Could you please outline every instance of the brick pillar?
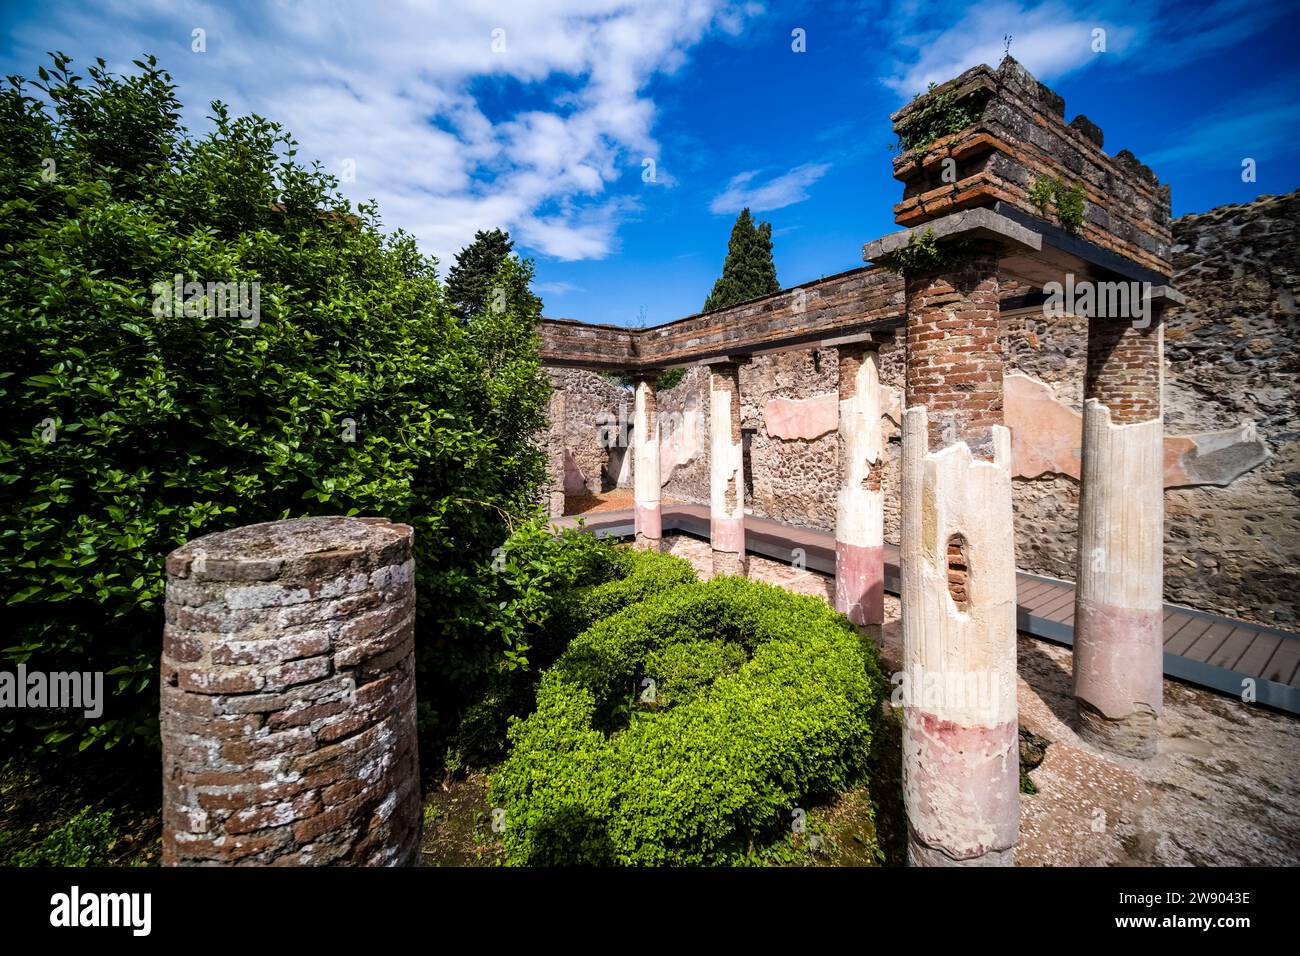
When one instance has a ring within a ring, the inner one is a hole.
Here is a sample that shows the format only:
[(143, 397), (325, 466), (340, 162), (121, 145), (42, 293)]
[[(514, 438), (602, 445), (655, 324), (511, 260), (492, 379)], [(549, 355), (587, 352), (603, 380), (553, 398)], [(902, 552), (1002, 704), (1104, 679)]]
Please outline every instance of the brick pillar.
[(421, 823), (421, 799), (417, 762), (412, 529), (377, 518), (320, 517), (253, 525), (201, 537), (168, 556), (160, 713), (163, 766), (163, 864), (400, 865), (416, 861)]
[(634, 469), (635, 543), (638, 548), (659, 550), (661, 542), (661, 509), (660, 434), (656, 404), (657, 373), (637, 375), (635, 382), (634, 434), (635, 448)]
[(909, 821), (909, 858), (914, 865), (1011, 865), (1019, 833), (1018, 725), (1016, 703), (1015, 574), (1009, 431), (1003, 426), (1003, 361), (998, 339), (998, 256), (982, 248), (961, 265), (941, 274), (908, 276), (905, 283), (907, 345), (903, 439), (901, 555), (905, 682), (904, 792)]
[(549, 426), (547, 436), (547, 467), (549, 490), (548, 510), (551, 518), (563, 517), (566, 509), (565, 483), (566, 395), (557, 387), (551, 397), (549, 405)]
[(1081, 736), (1108, 751), (1147, 758), (1156, 754), (1163, 685), (1163, 319), (1157, 310), (1149, 327), (1141, 330), (1122, 320), (1093, 318), (1089, 324), (1079, 516), (1080, 535), (1075, 617), (1074, 684)]
[(710, 463), (711, 475), (710, 528), (713, 575), (744, 575), (746, 570), (744, 515), (743, 444), (741, 428), (741, 408), (739, 384), (739, 363), (723, 362), (710, 366), (711, 426)]
[(884, 622), (884, 577), (883, 496), (881, 491), (882, 441), (880, 420), (878, 355), (872, 343), (838, 345), (839, 387), (839, 435), (841, 484), (837, 500), (835, 543), (835, 607), (857, 625), (878, 625)]

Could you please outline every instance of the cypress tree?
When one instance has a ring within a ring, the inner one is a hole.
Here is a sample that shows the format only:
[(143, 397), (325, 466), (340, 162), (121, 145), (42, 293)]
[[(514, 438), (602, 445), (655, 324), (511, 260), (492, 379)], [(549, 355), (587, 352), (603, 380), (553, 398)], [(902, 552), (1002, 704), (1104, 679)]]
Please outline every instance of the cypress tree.
[(491, 284), (501, 266), (502, 260), (513, 251), (513, 243), (508, 233), (500, 229), (488, 231), (478, 230), (473, 241), (456, 255), (456, 263), (448, 273), (447, 284), (448, 299), (456, 314), (465, 319), (480, 315), (486, 308), (491, 291)]
[(755, 223), (747, 206), (739, 215), (733, 227), (721, 277), (716, 282), (704, 305), (703, 311), (708, 312), (776, 292), (780, 289), (772, 256), (771, 223)]

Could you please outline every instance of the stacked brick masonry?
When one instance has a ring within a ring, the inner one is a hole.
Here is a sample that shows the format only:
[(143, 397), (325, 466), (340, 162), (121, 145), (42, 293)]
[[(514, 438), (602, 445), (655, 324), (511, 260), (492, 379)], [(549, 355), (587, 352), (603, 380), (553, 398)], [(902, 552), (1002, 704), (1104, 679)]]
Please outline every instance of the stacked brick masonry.
[(973, 256), (950, 273), (909, 277), (906, 283), (908, 321), (906, 329), (907, 365), (905, 388), (905, 406), (927, 406), (931, 451), (938, 450), (958, 441), (966, 440), (978, 458), (993, 459), (991, 427), (1003, 422), (1003, 362), (998, 333), (999, 299), (998, 260), (995, 253), (987, 251)]
[[(1080, 237), (1166, 276), (1170, 273), (1170, 202), (1168, 186), (1161, 186), (1152, 172), (1125, 150), (1112, 157), (1103, 152), (1101, 130), (1081, 115), (1068, 125), (1064, 122), (1064, 101), (1009, 57), (995, 70), (979, 65), (936, 89), (935, 94), (951, 91), (959, 98), (971, 93), (986, 100), (980, 120), (967, 130), (940, 138), (923, 151), (903, 153), (894, 161), (894, 176), (906, 183), (903, 200), (894, 209), (899, 225), (914, 226), (964, 208), (1006, 202), (1034, 216), (1045, 216), (1029, 195), (1039, 178), (1060, 178), (1068, 185), (1082, 185), (1087, 203), (1085, 218), (1079, 229)], [(944, 167), (956, 170), (953, 183), (943, 180)], [(896, 129), (910, 111), (907, 107), (895, 115)]]
[(420, 810), (415, 721), (414, 628), (415, 600), (410, 528), (379, 519), (315, 518), (244, 527), (199, 539), (169, 556), (160, 713), (164, 771), (163, 854), (164, 864), (392, 865), (412, 862), (418, 850)]
[(1158, 418), (1161, 412), (1162, 370), (1163, 351), (1160, 319), (1155, 316), (1144, 330), (1117, 319), (1092, 321), (1088, 331), (1084, 398), (1096, 399), (1109, 409), (1113, 424), (1133, 424)]

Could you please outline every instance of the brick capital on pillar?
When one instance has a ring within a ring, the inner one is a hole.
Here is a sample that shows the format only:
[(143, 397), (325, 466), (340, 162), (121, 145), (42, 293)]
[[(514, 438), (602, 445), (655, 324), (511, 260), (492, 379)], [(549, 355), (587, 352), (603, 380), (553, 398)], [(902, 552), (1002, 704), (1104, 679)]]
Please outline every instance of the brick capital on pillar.
[(743, 439), (741, 428), (740, 360), (710, 363), (710, 532), (714, 575), (730, 574), (743, 576), (746, 572), (744, 513)]
[(909, 824), (909, 859), (916, 865), (1012, 865), (1019, 836), (1018, 721), (1016, 703), (1015, 575), (1010, 436), (1003, 424), (1002, 355), (998, 340), (999, 261), (996, 249), (977, 247), (947, 271), (906, 276), (907, 343), (903, 435), (901, 556), (905, 683), (904, 792)]
[(866, 340), (837, 345), (839, 377), (838, 430), (840, 454), (840, 488), (837, 498), (835, 534), (835, 607), (856, 624), (872, 626), (884, 623), (884, 518), (881, 476), (883, 461), (877, 344)]
[(1089, 322), (1079, 518), (1080, 537), (1075, 610), (1074, 683), (1081, 737), (1104, 749), (1129, 756), (1148, 757), (1156, 753), (1163, 692), (1163, 316), (1158, 309), (1144, 321), (1093, 317)]
[(634, 454), (634, 470), (635, 543), (638, 548), (657, 550), (661, 547), (662, 530), (661, 501), (660, 433), (656, 402), (657, 372), (637, 373), (635, 380), (635, 403), (633, 428)]

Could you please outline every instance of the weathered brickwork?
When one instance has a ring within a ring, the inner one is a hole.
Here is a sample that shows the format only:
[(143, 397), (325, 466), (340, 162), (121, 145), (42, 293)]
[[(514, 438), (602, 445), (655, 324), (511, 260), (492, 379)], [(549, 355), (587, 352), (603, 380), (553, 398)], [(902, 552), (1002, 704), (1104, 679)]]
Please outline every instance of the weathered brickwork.
[(250, 864), (255, 865), (399, 865), (414, 862), (418, 850), (421, 804), (417, 758), (414, 656), (414, 590), (411, 528), (379, 518), (307, 518), (249, 526), (197, 539), (168, 556), (160, 715), (163, 756), (163, 860), (166, 865)]
[(1112, 157), (1102, 150), (1102, 131), (1082, 115), (1066, 125), (1063, 99), (1038, 81), (1010, 56), (995, 70), (983, 65), (971, 69), (893, 114), (894, 130), (904, 130), (935, 97), (951, 95), (955, 106), (977, 109), (978, 117), (970, 127), (898, 156), (894, 162), (894, 176), (905, 183), (904, 199), (895, 208), (896, 223), (911, 227), (966, 208), (1004, 203), (1031, 216), (1060, 224), (1054, 208), (1041, 209), (1029, 195), (1039, 179), (1055, 179), (1082, 188), (1087, 206), (1077, 236), (1163, 276), (1172, 274), (1169, 189), (1159, 184), (1154, 173), (1125, 150)]
[(616, 369), (632, 372), (728, 356), (730, 348), (742, 344), (749, 348), (787, 342), (811, 341), (870, 325), (895, 326), (902, 317), (902, 282), (898, 276), (871, 265), (831, 276), (731, 307), (634, 332), (607, 326), (588, 326), (564, 320), (544, 319), (540, 328), (542, 359), (550, 365), (574, 365), (594, 369)]
[(1114, 424), (1130, 424), (1157, 419), (1161, 413), (1162, 359), (1162, 339), (1163, 323), (1157, 312), (1147, 327), (1139, 330), (1133, 323), (1116, 320), (1092, 320), (1088, 331), (1085, 396), (1107, 406)]
[(927, 406), (931, 451), (965, 440), (979, 457), (992, 459), (991, 426), (1003, 423), (1003, 363), (998, 331), (999, 303), (998, 259), (993, 251), (981, 251), (947, 274), (908, 276), (906, 287), (909, 320), (906, 329), (906, 406)]

